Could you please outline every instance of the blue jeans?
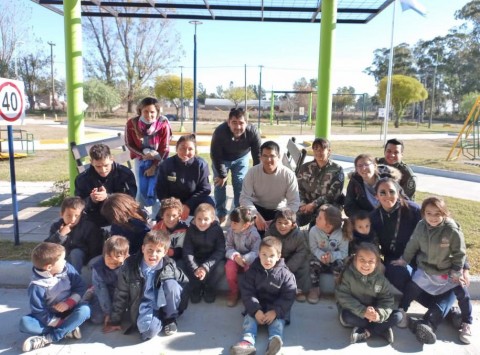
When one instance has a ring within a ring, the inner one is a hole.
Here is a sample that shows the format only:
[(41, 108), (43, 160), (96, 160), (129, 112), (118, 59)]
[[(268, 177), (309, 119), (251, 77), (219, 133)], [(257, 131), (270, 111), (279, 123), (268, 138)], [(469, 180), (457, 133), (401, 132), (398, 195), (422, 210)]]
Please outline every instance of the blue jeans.
[[(142, 194), (140, 190), (140, 181), (139, 177), (140, 173), (141, 160), (137, 158), (135, 158), (134, 165), (135, 163), (134, 170), (134, 174), (136, 179), (137, 187), (137, 192), (136, 199), (138, 203), (139, 203), (141, 208), (144, 208), (146, 203), (145, 199)], [(150, 218), (154, 220), (156, 217), (160, 209), (160, 204), (159, 200), (155, 197), (155, 202), (152, 207), (152, 212)], [(158, 174), (158, 170), (157, 168), (157, 172)]]
[(385, 276), (393, 286), (395, 286), (400, 292), (404, 293), (407, 285), (410, 282), (413, 271), (413, 269), (410, 265), (404, 266), (397, 266), (391, 264), (392, 259), (385, 259), (384, 263), (385, 267)]
[(81, 303), (74, 307), (69, 315), (63, 319), (63, 323), (56, 327), (50, 327), (43, 324), (36, 318), (31, 315), (24, 316), (21, 318), (19, 328), (21, 332), (33, 335), (40, 335), (49, 336), (53, 342), (57, 342), (64, 338), (68, 333), (73, 331), (77, 327), (78, 327), (90, 318), (90, 306)]
[[(257, 334), (258, 324), (255, 318), (247, 314), (244, 318), (243, 327), (243, 340), (247, 341), (254, 345)], [(279, 338), (283, 340), (283, 331), (285, 324), (285, 320), (276, 318), (272, 323), (268, 325), (268, 339), (271, 340), (274, 336), (278, 336)]]
[[(232, 161), (221, 161), (225, 166), (227, 170), (227, 177), (229, 171), (231, 171), (232, 181), (234, 196), (233, 206), (238, 208), (240, 195), (244, 178), (249, 168), (249, 153), (237, 159)], [(215, 186), (214, 190), (214, 194), (216, 206), (216, 212), (218, 217), (222, 217), (227, 216), (228, 212), (226, 208), (226, 183), (224, 186), (220, 187)], [(212, 169), (214, 174), (214, 178), (219, 176), (219, 172), (218, 172), (212, 163)]]

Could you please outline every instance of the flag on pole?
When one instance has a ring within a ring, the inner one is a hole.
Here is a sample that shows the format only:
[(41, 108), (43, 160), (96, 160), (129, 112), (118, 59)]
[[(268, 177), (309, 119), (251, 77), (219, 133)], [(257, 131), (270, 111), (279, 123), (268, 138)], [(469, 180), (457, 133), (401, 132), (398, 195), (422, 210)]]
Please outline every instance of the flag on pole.
[(401, 4), (402, 10), (403, 11), (409, 10), (410, 9), (425, 17), (427, 13), (426, 7), (418, 1), (416, 0), (399, 0)]

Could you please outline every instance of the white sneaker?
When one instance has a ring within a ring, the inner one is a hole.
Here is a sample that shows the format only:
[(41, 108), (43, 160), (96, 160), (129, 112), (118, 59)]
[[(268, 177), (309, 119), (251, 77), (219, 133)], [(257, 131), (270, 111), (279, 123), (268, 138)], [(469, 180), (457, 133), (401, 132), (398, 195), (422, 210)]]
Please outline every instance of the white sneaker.
[(82, 337), (82, 335), (79, 327), (76, 327), (74, 330), (66, 334), (68, 335), (64, 336), (69, 339), (81, 339)]
[(31, 336), (24, 341), (22, 348), (23, 352), (27, 352), (38, 349), (42, 348), (50, 344), (50, 341), (44, 336)]
[(471, 342), (471, 338), (472, 334), (471, 331), (470, 324), (466, 323), (462, 323), (461, 327), (459, 330), (459, 337), (460, 341), (466, 344), (470, 344)]

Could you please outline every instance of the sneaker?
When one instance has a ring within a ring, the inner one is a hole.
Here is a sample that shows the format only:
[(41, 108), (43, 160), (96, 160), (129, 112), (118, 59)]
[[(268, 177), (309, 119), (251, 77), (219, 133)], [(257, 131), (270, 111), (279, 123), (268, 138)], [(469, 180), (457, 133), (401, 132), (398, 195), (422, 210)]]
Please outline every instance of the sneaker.
[(244, 340), (234, 345), (230, 348), (230, 354), (233, 355), (252, 355), (256, 354), (256, 349), (253, 344), (249, 342)]
[(305, 295), (301, 290), (297, 289), (296, 297), (296, 301), (301, 303), (305, 302), (307, 298), (306, 297)]
[(65, 337), (69, 339), (81, 339), (82, 337), (82, 335), (79, 327), (76, 327), (74, 330), (68, 333), (67, 333)]
[(177, 325), (175, 321), (172, 321), (164, 326), (164, 332), (166, 336), (169, 336), (174, 334), (177, 333), (178, 330)]
[(311, 304), (316, 304), (319, 302), (320, 292), (320, 291), (319, 287), (312, 287), (309, 292), (307, 297), (307, 301)]
[(461, 328), (459, 330), (459, 337), (460, 341), (466, 344), (470, 344), (471, 343), (471, 339), (472, 333), (471, 334), (470, 324), (466, 323), (462, 323), (461, 326)]
[(408, 324), (408, 318), (409, 318), (406, 312), (401, 308), (397, 310), (402, 314), (402, 318), (398, 324), (397, 323), (397, 327), (402, 328), (407, 328)]
[(24, 341), (22, 348), (23, 352), (27, 352), (45, 347), (51, 343), (45, 336), (31, 336)]
[(352, 344), (364, 341), (369, 338), (370, 334), (365, 329), (357, 327), (354, 327), (351, 334), (351, 344)]
[(390, 344), (392, 344), (394, 341), (394, 335), (393, 331), (391, 327), (389, 327), (381, 336)]
[(265, 355), (273, 355), (277, 354), (281, 350), (283, 343), (280, 337), (278, 336), (273, 336), (269, 342), (268, 345)]
[(452, 325), (455, 329), (460, 329), (462, 326), (462, 319), (461, 312), (459, 308), (460, 307), (452, 306), (446, 318)]
[(227, 302), (227, 306), (230, 307), (234, 307), (237, 305), (239, 298), (239, 294), (234, 292), (232, 292), (228, 295)]
[(429, 323), (425, 321), (418, 321), (416, 326), (415, 333), (416, 337), (418, 341), (424, 344), (434, 344), (436, 341), (436, 335), (433, 329)]
[(203, 297), (206, 303), (214, 303), (216, 298), (216, 290), (210, 287), (205, 287)]

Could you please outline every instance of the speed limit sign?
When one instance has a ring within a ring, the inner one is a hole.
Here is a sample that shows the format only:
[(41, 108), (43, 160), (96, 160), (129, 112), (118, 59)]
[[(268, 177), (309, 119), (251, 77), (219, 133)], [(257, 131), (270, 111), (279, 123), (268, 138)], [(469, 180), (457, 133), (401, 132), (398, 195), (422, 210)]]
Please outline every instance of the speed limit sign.
[(14, 125), (21, 124), (25, 114), (24, 110), (25, 106), (24, 87), (24, 83), (20, 81), (2, 78), (0, 78), (0, 124), (9, 125)]

